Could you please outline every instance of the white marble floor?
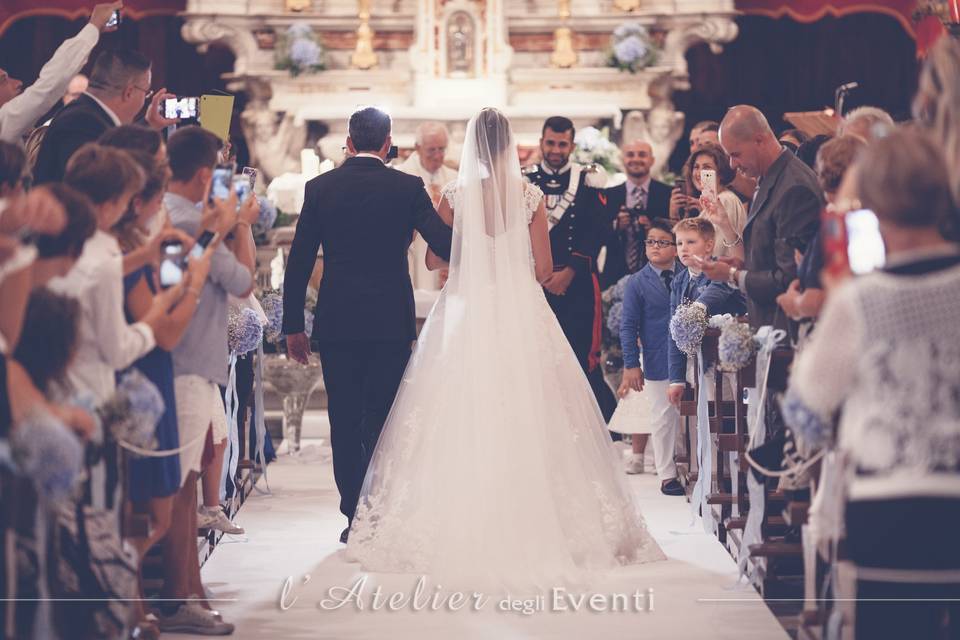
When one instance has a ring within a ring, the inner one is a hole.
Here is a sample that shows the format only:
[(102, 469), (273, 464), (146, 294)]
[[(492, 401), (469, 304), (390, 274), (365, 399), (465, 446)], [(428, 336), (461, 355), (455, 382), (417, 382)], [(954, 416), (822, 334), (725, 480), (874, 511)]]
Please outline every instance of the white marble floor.
[[(225, 538), (203, 570), (203, 577), (225, 618), (238, 626), (234, 638), (306, 639), (389, 638), (468, 638), (505, 640), (515, 638), (634, 638), (764, 640), (788, 637), (754, 590), (735, 585), (736, 573), (733, 561), (719, 543), (691, 521), (690, 509), (685, 499), (660, 495), (655, 475), (632, 476), (629, 480), (654, 536), (669, 557), (668, 561), (622, 568), (592, 592), (607, 596), (596, 605), (622, 607), (626, 596), (610, 600), (611, 594), (653, 593), (653, 610), (590, 611), (584, 602), (576, 613), (567, 599), (567, 611), (555, 610), (548, 594), (542, 610), (529, 615), (499, 609), (499, 598), (491, 598), (480, 611), (415, 610), (409, 605), (398, 611), (369, 609), (373, 584), (383, 584), (383, 594), (398, 592), (411, 596), (417, 576), (372, 576), (364, 594), (364, 610), (351, 605), (328, 611), (320, 606), (334, 587), (350, 588), (362, 574), (357, 565), (346, 562), (338, 536), (346, 521), (339, 513), (328, 448), (309, 442), (299, 458), (284, 456), (269, 467), (268, 479), (272, 495), (252, 495), (236, 519), (246, 530), (246, 536)], [(286, 611), (280, 606), (283, 588), (289, 578)], [(435, 588), (427, 579), (425, 594), (432, 597)]]

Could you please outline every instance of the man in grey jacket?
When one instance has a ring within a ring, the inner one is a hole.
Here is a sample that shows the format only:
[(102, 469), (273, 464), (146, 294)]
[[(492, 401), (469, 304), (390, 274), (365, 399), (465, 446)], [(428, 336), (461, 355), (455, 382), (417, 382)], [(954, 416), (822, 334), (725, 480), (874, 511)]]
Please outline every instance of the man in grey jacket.
[(797, 269), (793, 247), (796, 239), (805, 243), (815, 236), (824, 199), (814, 172), (780, 144), (762, 113), (754, 107), (742, 105), (730, 109), (720, 126), (720, 143), (730, 157), (730, 166), (746, 176), (758, 179), (758, 187), (752, 198), (742, 238), (745, 258), (742, 263), (730, 257), (706, 263), (703, 270), (712, 280), (728, 282), (746, 294), (749, 320), (754, 329), (767, 324), (786, 329), (789, 320), (779, 309), (776, 299), (796, 276)]

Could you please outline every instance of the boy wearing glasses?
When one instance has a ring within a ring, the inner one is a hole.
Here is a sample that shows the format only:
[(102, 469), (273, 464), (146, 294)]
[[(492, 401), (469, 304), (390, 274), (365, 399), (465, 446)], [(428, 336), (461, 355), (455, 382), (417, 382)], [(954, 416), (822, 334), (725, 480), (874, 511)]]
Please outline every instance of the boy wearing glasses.
[[(676, 434), (679, 424), (679, 411), (666, 399), (669, 385), (668, 365), (670, 302), (675, 275), (681, 267), (676, 261), (675, 236), (667, 220), (653, 219), (644, 242), (648, 263), (626, 281), (620, 329), (620, 338), (624, 361), (623, 379), (617, 394), (624, 399), (617, 411), (630, 418), (618, 421), (615, 415), (610, 429), (631, 434), (633, 452), (626, 461), (626, 473), (643, 473), (643, 455), (648, 440), (653, 436), (654, 458), (661, 484), (661, 492), (667, 495), (683, 495), (683, 489), (678, 481), (673, 458)], [(628, 404), (635, 404), (639, 411), (639, 415), (631, 415)], [(643, 366), (639, 363), (642, 352)]]

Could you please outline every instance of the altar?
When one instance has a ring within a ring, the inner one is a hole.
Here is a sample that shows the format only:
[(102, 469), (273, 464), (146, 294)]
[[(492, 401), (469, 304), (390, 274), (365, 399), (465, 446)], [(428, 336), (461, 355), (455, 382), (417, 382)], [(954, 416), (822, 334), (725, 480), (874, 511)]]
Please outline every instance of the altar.
[[(674, 110), (672, 91), (689, 86), (684, 52), (695, 43), (707, 42), (716, 50), (737, 36), (732, 0), (309, 0), (188, 0), (183, 37), (202, 48), (214, 42), (225, 44), (236, 56), (235, 68), (227, 77), (230, 90), (246, 93), (249, 99), (242, 118), (252, 161), (270, 178), (301, 170), (301, 151), (312, 147), (322, 159), (341, 162), (347, 117), (357, 105), (374, 104), (387, 110), (393, 118), (394, 140), (405, 151), (413, 147), (416, 127), (424, 121), (443, 121), (452, 132), (447, 161), (454, 163), (467, 119), (482, 106), (497, 106), (510, 118), (523, 154), (536, 148), (544, 118), (564, 114), (579, 127), (605, 125), (614, 139), (648, 137), (662, 161), (653, 170), (658, 173), (683, 130), (683, 116)], [(640, 25), (649, 36), (650, 59), (628, 72), (610, 65), (612, 37), (626, 25)], [(321, 131), (316, 141), (307, 137), (310, 129)]]

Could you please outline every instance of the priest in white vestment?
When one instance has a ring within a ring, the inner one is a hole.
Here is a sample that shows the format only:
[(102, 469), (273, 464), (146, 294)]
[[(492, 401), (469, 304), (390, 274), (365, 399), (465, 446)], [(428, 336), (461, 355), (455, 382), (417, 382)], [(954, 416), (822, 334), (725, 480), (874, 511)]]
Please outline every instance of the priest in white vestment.
[[(418, 127), (416, 134), (415, 151), (402, 163), (396, 167), (400, 171), (421, 177), (435, 207), (439, 204), (442, 186), (457, 179), (457, 171), (448, 167), (443, 164), (450, 136), (445, 126), (438, 122), (425, 122)], [(425, 259), (427, 244), (417, 233), (409, 250), (410, 274), (414, 289), (436, 290), (442, 286), (441, 278), (445, 274), (430, 271), (426, 268)]]

